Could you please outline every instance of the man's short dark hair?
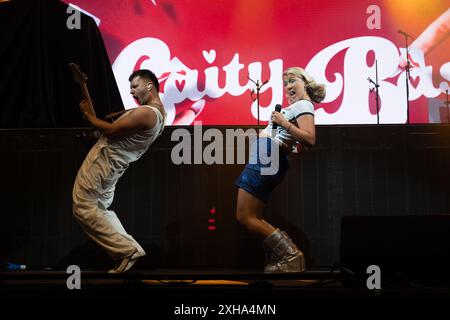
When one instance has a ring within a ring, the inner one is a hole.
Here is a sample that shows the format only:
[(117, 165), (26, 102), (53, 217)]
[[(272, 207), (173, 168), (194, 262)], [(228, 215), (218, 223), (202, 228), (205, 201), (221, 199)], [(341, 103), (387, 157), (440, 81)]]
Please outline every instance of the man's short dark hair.
[(138, 76), (144, 79), (150, 80), (153, 83), (157, 90), (158, 93), (159, 91), (159, 82), (155, 74), (151, 71), (147, 69), (142, 69), (134, 71), (130, 76), (129, 79), (130, 83), (134, 78)]

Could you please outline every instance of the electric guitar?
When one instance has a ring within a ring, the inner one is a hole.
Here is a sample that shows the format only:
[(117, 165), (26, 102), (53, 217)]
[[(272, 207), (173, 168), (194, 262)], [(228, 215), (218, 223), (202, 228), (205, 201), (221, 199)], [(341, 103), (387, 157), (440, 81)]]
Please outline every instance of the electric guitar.
[(83, 73), (78, 65), (74, 63), (70, 63), (69, 66), (71, 69), (73, 73), (74, 77), (74, 79), (80, 86), (83, 98), (85, 100), (88, 102), (89, 108), (90, 113), (96, 116), (96, 114), (89, 93), (86, 83), (88, 78), (85, 73)]
[[(74, 63), (70, 63), (69, 66), (74, 74), (74, 79), (80, 86), (83, 98), (83, 99), (87, 101), (89, 106), (90, 110), (89, 112), (95, 116), (96, 114), (89, 93), (86, 83), (88, 78), (85, 73), (83, 73), (78, 65)], [(100, 135), (99, 131), (92, 128), (90, 131), (83, 131), (82, 135), (82, 139), (86, 144), (91, 146), (94, 142)]]

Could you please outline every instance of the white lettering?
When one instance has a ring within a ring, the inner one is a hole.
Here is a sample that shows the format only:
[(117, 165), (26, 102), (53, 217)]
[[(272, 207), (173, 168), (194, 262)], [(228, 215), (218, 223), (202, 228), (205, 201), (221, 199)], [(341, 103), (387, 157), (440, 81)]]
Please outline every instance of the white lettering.
[[(377, 116), (369, 110), (369, 93), (370, 87), (366, 77), (375, 78), (375, 64), (368, 66), (367, 57), (371, 52), (378, 62), (378, 71), (380, 103), (380, 123), (406, 123), (406, 107), (405, 71), (399, 67), (399, 49), (389, 40), (379, 37), (366, 36), (349, 39), (333, 44), (317, 53), (306, 66), (306, 70), (320, 83), (327, 85), (327, 93), (324, 104), (343, 98), (339, 108), (334, 108), (332, 112), (320, 105), (315, 114), (316, 124), (373, 124), (377, 122)], [(176, 105), (189, 99), (195, 103), (206, 97), (217, 99), (228, 93), (233, 96), (243, 95), (247, 90), (252, 89), (254, 85), (250, 80), (242, 86), (239, 81), (246, 66), (240, 62), (239, 54), (235, 53), (230, 62), (221, 68), (215, 64), (217, 54), (214, 49), (204, 50), (199, 54), (210, 66), (202, 71), (186, 66), (177, 57), (173, 57), (166, 43), (156, 38), (141, 38), (128, 45), (119, 55), (113, 64), (113, 69), (124, 105), (130, 108), (136, 104), (129, 92), (128, 75), (137, 67), (154, 71), (157, 76), (165, 80), (164, 87), (160, 94), (168, 115), (166, 124), (171, 125), (175, 119)], [(430, 98), (437, 96), (449, 88), (447, 81), (441, 82), (438, 88), (433, 86), (431, 66), (427, 66), (419, 53), (415, 60), (418, 66), (411, 70), (410, 91), (409, 101), (413, 101), (423, 96)], [(267, 106), (260, 106), (260, 120), (268, 121), (274, 105), (283, 100), (283, 86), (282, 81), (283, 59), (274, 59), (268, 63), (270, 77), (259, 93), (271, 94), (271, 99)], [(246, 74), (253, 80), (261, 80), (263, 67), (260, 61), (249, 63)], [(344, 61), (342, 71), (336, 71), (331, 77), (329, 67), (337, 54), (344, 54)], [(450, 81), (450, 65), (446, 62), (439, 71), (444, 80)], [(249, 107), (253, 117), (257, 119), (258, 110), (256, 100)], [(205, 78), (204, 88), (199, 91), (198, 78), (203, 71)], [(219, 86), (219, 77), (224, 77), (224, 87)], [(203, 156), (201, 151), (196, 156), (194, 163)], [(369, 6), (368, 10), (376, 9)]]

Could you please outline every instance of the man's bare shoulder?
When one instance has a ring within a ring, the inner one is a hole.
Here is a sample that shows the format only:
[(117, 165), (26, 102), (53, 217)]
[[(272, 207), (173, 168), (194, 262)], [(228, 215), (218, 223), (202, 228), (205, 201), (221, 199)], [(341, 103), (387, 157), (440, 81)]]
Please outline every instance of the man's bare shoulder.
[(147, 105), (142, 105), (138, 107), (133, 109), (132, 111), (132, 115), (135, 117), (153, 117), (155, 114), (155, 112), (151, 106)]
[(134, 115), (133, 116), (136, 120), (144, 124), (149, 125), (148, 129), (154, 127), (157, 122), (159, 117), (158, 112), (162, 114), (164, 118), (164, 108), (162, 112), (161, 111), (158, 106), (148, 105), (141, 105), (133, 111)]
[(156, 113), (156, 109), (164, 118), (165, 116), (165, 110), (163, 106), (164, 105), (142, 105), (138, 108), (146, 109), (146, 112), (149, 112), (158, 116)]

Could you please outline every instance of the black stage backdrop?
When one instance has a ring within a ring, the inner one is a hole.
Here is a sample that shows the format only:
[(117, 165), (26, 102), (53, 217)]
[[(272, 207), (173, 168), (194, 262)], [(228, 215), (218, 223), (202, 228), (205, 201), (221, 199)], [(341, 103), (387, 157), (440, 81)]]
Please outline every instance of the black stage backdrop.
[[(353, 246), (350, 253), (370, 245), (382, 243), (391, 238), (375, 219), (372, 232), (358, 235), (356, 230), (341, 234), (341, 217), (351, 215), (373, 218), (384, 216), (403, 216), (402, 223), (395, 222), (388, 231), (395, 229), (398, 239), (392, 241), (389, 248), (395, 248), (398, 243), (408, 243), (406, 252), (413, 251), (417, 260), (422, 255), (432, 255), (437, 248), (447, 248), (450, 240), (426, 245), (433, 239), (428, 239), (426, 233), (438, 233), (442, 226), (431, 227), (428, 223), (423, 224), (423, 233), (410, 232), (409, 217), (443, 215), (450, 213), (450, 125), (407, 126), (383, 125), (379, 126), (317, 126), (317, 146), (302, 156), (291, 160), (289, 174), (273, 193), (265, 212), (265, 219), (288, 232), (306, 254), (308, 266), (331, 266), (339, 261), (341, 236), (349, 238), (344, 242)], [(178, 127), (168, 127), (148, 152), (138, 161), (133, 163), (118, 183), (112, 208), (118, 215), (127, 231), (142, 243), (148, 254), (139, 264), (137, 268), (170, 267), (228, 267), (232, 268), (261, 267), (265, 261), (261, 242), (236, 222), (235, 216), (237, 191), (234, 182), (244, 167), (240, 164), (173, 164), (171, 157), (172, 148), (179, 142), (171, 141), (172, 132)], [(89, 148), (82, 140), (82, 129), (31, 129), (27, 130), (0, 130), (0, 159), (3, 170), (0, 188), (1, 214), (0, 233), (0, 260), (26, 264), (30, 267), (53, 266), (66, 267), (71, 264), (103, 268), (110, 266), (112, 262), (100, 248), (84, 234), (72, 214), (71, 192), (76, 173)], [(185, 127), (187, 135), (194, 139), (192, 127)], [(367, 240), (370, 236), (378, 236), (383, 241)], [(224, 133), (227, 128), (213, 127)], [(225, 154), (236, 150), (224, 148)], [(209, 226), (215, 226), (217, 230), (209, 230)], [(431, 260), (419, 260), (422, 264)], [(418, 240), (424, 244), (417, 247)], [(386, 250), (390, 255), (393, 249)]]
[(81, 28), (70, 30), (65, 24), (72, 13), (67, 13), (67, 5), (55, 0), (40, 0), (32, 1), (17, 0), (0, 3), (0, 84), (0, 95), (2, 99), (0, 106), (0, 128), (49, 128), (80, 127), (86, 125), (78, 108), (81, 97), (79, 86), (74, 81), (68, 63), (73, 62), (78, 63), (83, 71), (89, 76), (88, 85), (98, 115), (103, 116), (110, 112), (123, 110), (122, 102), (102, 38), (97, 26), (91, 17), (81, 14)]

